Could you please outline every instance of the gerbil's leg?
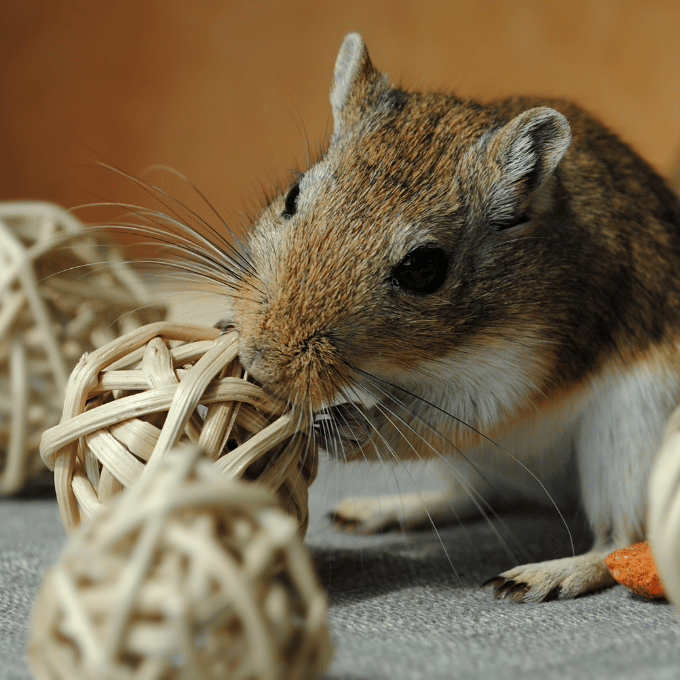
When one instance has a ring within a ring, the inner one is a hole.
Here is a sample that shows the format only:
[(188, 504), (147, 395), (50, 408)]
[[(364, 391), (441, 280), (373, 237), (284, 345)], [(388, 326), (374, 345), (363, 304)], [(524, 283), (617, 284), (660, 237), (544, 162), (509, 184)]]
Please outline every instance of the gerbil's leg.
[(593, 403), (585, 411), (577, 430), (575, 443), (580, 477), (582, 502), (595, 536), (595, 544), (591, 551), (581, 555), (517, 567), (487, 581), (484, 585), (493, 585), (495, 596), (520, 601), (541, 601), (570, 598), (611, 585), (615, 583), (603, 560), (612, 551), (643, 539), (648, 477), (654, 457), (660, 446), (665, 423), (676, 403), (677, 383), (676, 378), (651, 370), (645, 363), (640, 365), (595, 390)]
[(616, 547), (610, 546), (604, 549), (594, 549), (581, 555), (525, 565), (509, 570), (485, 582), (481, 587), (493, 585), (495, 598), (510, 599), (517, 602), (538, 602), (559, 599), (568, 599), (615, 584), (604, 560)]
[(448, 490), (437, 490), (428, 492), (387, 495), (379, 495), (372, 497), (356, 497), (345, 499), (334, 508), (331, 515), (335, 525), (343, 529), (363, 533), (374, 533), (382, 530), (395, 528), (412, 529), (444, 524), (456, 519), (465, 519), (472, 515), (472, 509)]
[(330, 512), (335, 525), (345, 530), (363, 533), (373, 533), (388, 529), (412, 529), (436, 526), (478, 517), (488, 506), (490, 492), (483, 498), (479, 490), (482, 485), (478, 483), (473, 486), (454, 476), (449, 465), (441, 464), (441, 474), (448, 478), (448, 488), (434, 491), (346, 498)]

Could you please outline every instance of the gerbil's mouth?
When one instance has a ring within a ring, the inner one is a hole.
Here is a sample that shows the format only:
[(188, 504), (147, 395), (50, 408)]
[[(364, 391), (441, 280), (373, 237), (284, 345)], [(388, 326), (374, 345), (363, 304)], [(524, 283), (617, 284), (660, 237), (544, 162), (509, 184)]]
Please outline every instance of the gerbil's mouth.
[(372, 417), (369, 411), (363, 404), (345, 401), (345, 402), (327, 406), (315, 414), (313, 427), (321, 447), (334, 457), (347, 460), (366, 453), (366, 449), (369, 444), (373, 430)]
[(376, 406), (381, 401), (376, 395), (356, 383), (346, 387), (327, 403), (317, 410), (314, 420), (314, 429), (319, 438), (321, 447), (332, 455), (346, 459), (357, 457), (361, 453), (365, 453), (374, 428), (372, 424)]

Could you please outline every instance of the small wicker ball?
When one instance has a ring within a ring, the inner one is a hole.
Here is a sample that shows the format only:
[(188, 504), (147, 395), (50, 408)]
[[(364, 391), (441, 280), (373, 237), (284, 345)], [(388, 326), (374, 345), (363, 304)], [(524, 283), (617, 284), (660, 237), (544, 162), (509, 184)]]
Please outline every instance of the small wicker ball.
[(650, 477), (649, 490), (648, 535), (651, 550), (666, 597), (680, 610), (680, 407), (671, 416), (667, 425), (664, 444), (655, 463)]
[(170, 449), (180, 442), (193, 442), (212, 463), (215, 473), (257, 480), (276, 493), (283, 508), (296, 518), (303, 536), (308, 523), (308, 488), (318, 472), (318, 449), (309, 422), (249, 380), (238, 360), (238, 334), (221, 334), (216, 328), (161, 322), (134, 330), (84, 357), (73, 371), (66, 390), (64, 410), (60, 424), (44, 432), (41, 443), (42, 460), (55, 472), (55, 487), (64, 524), (68, 530), (78, 523), (81, 513), (89, 517), (109, 499), (142, 476), (152, 476)]
[(20, 491), (28, 480), (45, 469), (38, 453), (40, 432), (58, 422), (68, 375), (82, 354), (132, 329), (164, 317), (165, 309), (154, 304), (142, 283), (112, 248), (103, 246), (68, 212), (52, 203), (34, 202), (0, 202), (0, 495)]
[(211, 463), (186, 451), (173, 451), (154, 476), (145, 478), (76, 529), (58, 561), (48, 570), (34, 606), (28, 658), (38, 680), (227, 680), (301, 680), (318, 678), (330, 659), (331, 647), (326, 622), (327, 600), (318, 583), (294, 520), (278, 508), (274, 495), (259, 484), (216, 475)]

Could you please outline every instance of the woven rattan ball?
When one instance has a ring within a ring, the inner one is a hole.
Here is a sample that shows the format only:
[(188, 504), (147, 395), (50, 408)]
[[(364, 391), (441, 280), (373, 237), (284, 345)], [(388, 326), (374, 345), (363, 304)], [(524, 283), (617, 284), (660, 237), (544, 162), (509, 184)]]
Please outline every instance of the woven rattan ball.
[(169, 680), (178, 679), (309, 680), (320, 676), (332, 652), (326, 625), (326, 598), (317, 581), (294, 520), (278, 508), (274, 495), (260, 485), (215, 475), (211, 463), (185, 450), (172, 453), (154, 476), (147, 477), (77, 528), (57, 562), (47, 572), (34, 607), (28, 654), (35, 675), (41, 680)]
[(655, 463), (650, 479), (649, 492), (648, 531), (650, 546), (666, 596), (680, 609), (680, 407), (671, 416), (667, 425), (664, 444)]
[(168, 451), (179, 442), (190, 441), (197, 445), (212, 463), (216, 473), (255, 479), (277, 493), (281, 506), (297, 519), (303, 536), (308, 522), (308, 487), (316, 476), (318, 462), (317, 447), (307, 422), (247, 378), (238, 360), (238, 334), (222, 334), (215, 328), (161, 322), (138, 329), (83, 357), (70, 376), (61, 423), (42, 434), (41, 451), (44, 462), (55, 471), (55, 485), (63, 521), (68, 530), (78, 523), (81, 513), (89, 517), (106, 501), (143, 475), (152, 475)]
[(43, 202), (0, 202), (0, 493), (17, 492), (34, 473), (45, 470), (38, 454), (40, 432), (58, 422), (69, 373), (81, 355), (127, 331), (164, 317), (164, 309), (151, 303), (150, 297), (142, 283), (112, 248), (102, 246), (71, 214), (55, 205)]

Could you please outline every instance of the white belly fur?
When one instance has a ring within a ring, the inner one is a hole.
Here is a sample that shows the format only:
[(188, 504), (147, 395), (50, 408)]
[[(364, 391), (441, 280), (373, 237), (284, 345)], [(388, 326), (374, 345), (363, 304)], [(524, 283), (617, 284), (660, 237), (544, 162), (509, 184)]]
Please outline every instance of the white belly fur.
[[(529, 393), (533, 379), (531, 370), (522, 377), (504, 367), (527, 365), (526, 357), (513, 357), (516, 363), (509, 363), (507, 354), (490, 363), (474, 385), (466, 377), (471, 372), (447, 371), (439, 364), (435, 378), (420, 394), (453, 415), (471, 413), (473, 408), (482, 409), (480, 432), (495, 430), (494, 443), (485, 442), (459, 452), (451, 451), (450, 467), (455, 470), (454, 495), (469, 497), (471, 488), (490, 502), (504, 504), (517, 500), (560, 505), (575, 494), (579, 496), (590, 523), (599, 541), (609, 538), (617, 543), (629, 543), (644, 538), (648, 478), (653, 461), (660, 447), (666, 421), (680, 400), (680, 384), (676, 366), (669, 366), (669, 353), (652, 352), (627, 369), (609, 368), (555, 405), (545, 407), (506, 429), (499, 425), (499, 415), (511, 400), (522, 406)], [(463, 428), (444, 415), (436, 419), (436, 427), (455, 443)], [(432, 410), (421, 404), (414, 409), (432, 422)]]

